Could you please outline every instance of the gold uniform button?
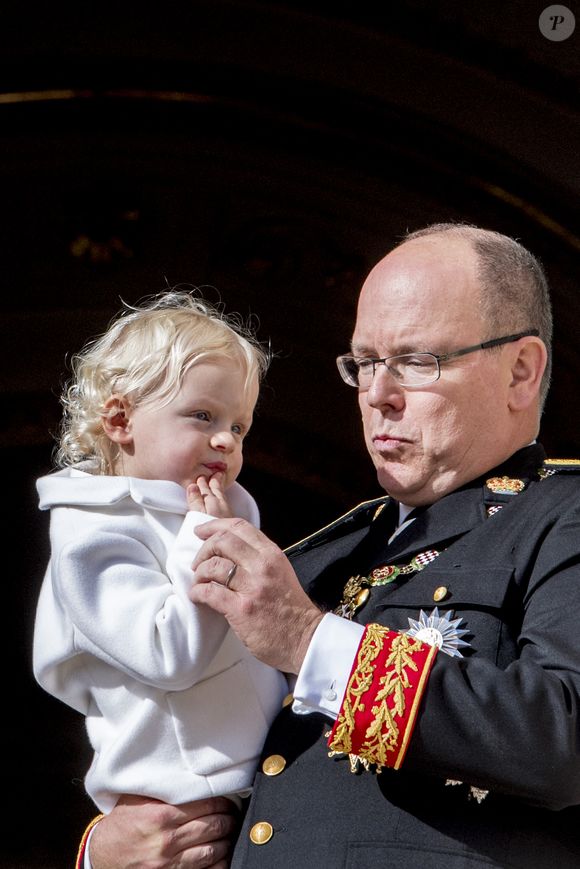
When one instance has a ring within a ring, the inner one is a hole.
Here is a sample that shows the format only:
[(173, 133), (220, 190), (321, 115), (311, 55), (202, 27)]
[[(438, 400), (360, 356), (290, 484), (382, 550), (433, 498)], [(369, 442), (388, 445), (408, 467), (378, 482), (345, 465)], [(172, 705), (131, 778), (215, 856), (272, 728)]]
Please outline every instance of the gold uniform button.
[(284, 698), (282, 703), (282, 707), (284, 708), (292, 704), (294, 699), (293, 694), (294, 693), (289, 693)]
[(278, 754), (269, 755), (263, 762), (262, 769), (265, 775), (271, 776), (275, 776), (281, 773), (284, 769), (286, 765), (286, 759), (282, 756)]
[(273, 837), (273, 828), (271, 824), (265, 821), (261, 821), (253, 825), (250, 831), (249, 836), (252, 842), (257, 845), (264, 845)]
[(444, 600), (448, 595), (448, 589), (444, 586), (440, 586), (434, 591), (433, 598), (434, 602), (440, 602)]

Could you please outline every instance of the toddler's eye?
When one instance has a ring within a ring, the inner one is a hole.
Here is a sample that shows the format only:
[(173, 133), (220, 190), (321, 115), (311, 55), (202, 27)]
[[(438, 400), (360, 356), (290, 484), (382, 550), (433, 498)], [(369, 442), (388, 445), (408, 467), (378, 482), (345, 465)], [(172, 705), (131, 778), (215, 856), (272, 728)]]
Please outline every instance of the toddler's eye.
[(193, 419), (197, 419), (203, 421), (207, 421), (209, 422), (211, 418), (210, 414), (206, 411), (197, 411), (192, 414)]
[(241, 436), (243, 436), (244, 432), (244, 427), (240, 424), (233, 424), (231, 428), (232, 432)]

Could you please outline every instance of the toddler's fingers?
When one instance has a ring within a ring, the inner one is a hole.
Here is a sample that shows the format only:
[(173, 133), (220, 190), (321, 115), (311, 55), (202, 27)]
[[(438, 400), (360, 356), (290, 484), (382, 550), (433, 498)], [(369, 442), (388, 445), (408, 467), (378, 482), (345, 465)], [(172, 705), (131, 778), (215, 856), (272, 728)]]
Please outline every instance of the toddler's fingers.
[(218, 472), (209, 479), (208, 483), (210, 494), (205, 500), (207, 512), (216, 517), (227, 518), (232, 515), (230, 507), (223, 486), (225, 479), (225, 474)]
[(199, 476), (196, 481), (196, 483), (202, 497), (206, 497), (207, 495), (211, 494), (207, 479), (203, 476)]
[(200, 512), (206, 512), (204, 502), (204, 500), (198, 485), (192, 483), (187, 486), (186, 490), (186, 494), (188, 509)]
[(211, 477), (209, 481), (209, 487), (213, 495), (219, 498), (223, 498), (225, 497), (223, 488), (223, 484), (225, 476), (222, 472), (218, 472)]

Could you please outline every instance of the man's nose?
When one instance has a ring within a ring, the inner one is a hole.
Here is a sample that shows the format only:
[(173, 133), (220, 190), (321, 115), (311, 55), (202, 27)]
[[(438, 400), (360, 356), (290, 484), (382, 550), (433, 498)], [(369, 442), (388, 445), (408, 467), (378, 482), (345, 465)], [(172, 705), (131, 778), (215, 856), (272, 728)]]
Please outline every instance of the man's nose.
[(375, 408), (380, 409), (386, 406), (399, 410), (403, 408), (405, 404), (405, 393), (403, 388), (392, 374), (385, 364), (381, 364), (376, 367), (375, 373), (370, 386), (367, 392), (367, 401), (370, 406)]

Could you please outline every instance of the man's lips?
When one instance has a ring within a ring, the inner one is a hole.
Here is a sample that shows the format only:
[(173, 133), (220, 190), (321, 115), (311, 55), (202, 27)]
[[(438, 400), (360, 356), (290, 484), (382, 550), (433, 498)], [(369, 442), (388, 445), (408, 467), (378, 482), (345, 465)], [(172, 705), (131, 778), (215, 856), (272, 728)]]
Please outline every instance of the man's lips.
[(204, 467), (208, 468), (212, 473), (220, 472), (224, 472), (228, 469), (226, 463), (222, 462), (213, 462), (209, 463), (204, 463)]
[(373, 435), (372, 440), (373, 444), (379, 449), (399, 446), (409, 442), (406, 439), (395, 435), (385, 434), (378, 435)]

